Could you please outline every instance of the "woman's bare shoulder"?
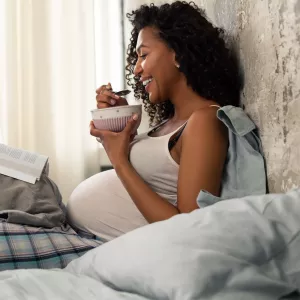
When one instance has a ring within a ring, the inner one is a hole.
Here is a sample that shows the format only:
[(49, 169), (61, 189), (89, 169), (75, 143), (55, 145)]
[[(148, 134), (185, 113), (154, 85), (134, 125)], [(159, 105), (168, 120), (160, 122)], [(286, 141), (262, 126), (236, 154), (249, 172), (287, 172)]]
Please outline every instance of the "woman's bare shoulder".
[(185, 134), (187, 136), (196, 137), (198, 136), (199, 138), (208, 135), (212, 135), (216, 137), (222, 138), (227, 141), (228, 137), (228, 132), (227, 128), (223, 122), (218, 119), (217, 114), (218, 107), (209, 107), (197, 110), (192, 114), (187, 123)]

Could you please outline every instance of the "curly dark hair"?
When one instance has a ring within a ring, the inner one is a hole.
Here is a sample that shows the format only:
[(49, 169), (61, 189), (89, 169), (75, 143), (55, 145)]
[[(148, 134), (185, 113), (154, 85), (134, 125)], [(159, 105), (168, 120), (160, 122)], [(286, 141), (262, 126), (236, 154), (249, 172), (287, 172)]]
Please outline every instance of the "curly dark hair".
[(152, 27), (158, 30), (160, 39), (165, 42), (168, 47), (174, 50), (176, 56), (176, 60), (180, 66), (179, 70), (185, 75), (188, 84), (194, 91), (205, 99), (214, 100), (222, 106), (227, 105), (239, 106), (241, 82), (237, 60), (226, 45), (224, 37), (224, 30), (214, 26), (208, 21), (204, 10), (199, 8), (194, 2), (177, 1), (170, 4), (166, 4), (159, 6), (153, 4), (147, 5), (143, 5), (138, 9), (126, 15), (133, 26), (131, 33), (130, 43), (127, 50), (127, 57), (126, 76), (127, 84), (133, 88), (135, 98), (142, 99), (146, 111), (150, 118), (150, 125), (154, 125), (165, 119), (172, 117), (174, 113), (174, 105), (168, 100), (159, 104), (153, 104), (149, 101), (149, 97), (142, 84), (139, 80), (139, 76), (134, 76), (134, 68), (138, 58), (136, 51), (136, 45), (139, 32), (146, 27)]

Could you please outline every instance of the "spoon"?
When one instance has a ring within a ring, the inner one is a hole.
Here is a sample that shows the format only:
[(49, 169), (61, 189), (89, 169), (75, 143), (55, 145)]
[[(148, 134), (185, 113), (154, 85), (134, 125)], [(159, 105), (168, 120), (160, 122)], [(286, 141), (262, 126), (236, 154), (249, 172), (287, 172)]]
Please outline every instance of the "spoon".
[(132, 92), (129, 90), (120, 90), (122, 91), (114, 92), (113, 92), (115, 95), (123, 97), (129, 94), (130, 93)]

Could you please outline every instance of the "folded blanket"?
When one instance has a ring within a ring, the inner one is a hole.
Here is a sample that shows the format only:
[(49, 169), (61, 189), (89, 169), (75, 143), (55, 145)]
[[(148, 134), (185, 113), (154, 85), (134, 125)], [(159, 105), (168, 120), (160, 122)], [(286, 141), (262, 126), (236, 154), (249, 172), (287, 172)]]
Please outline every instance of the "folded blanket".
[(66, 214), (64, 204), (63, 206), (61, 195), (55, 183), (50, 179), (46, 173), (42, 173), (40, 180), (35, 183), (37, 184), (32, 184), (16, 179), (0, 174), (0, 218), (5, 219), (7, 222), (48, 228), (58, 227), (62, 225), (66, 222)]

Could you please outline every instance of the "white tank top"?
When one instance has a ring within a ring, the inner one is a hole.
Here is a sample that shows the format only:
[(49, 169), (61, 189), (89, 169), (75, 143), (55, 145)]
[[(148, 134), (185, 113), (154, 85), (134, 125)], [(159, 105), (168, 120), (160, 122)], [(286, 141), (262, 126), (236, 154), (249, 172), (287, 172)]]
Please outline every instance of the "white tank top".
[[(149, 134), (154, 130), (161, 126), (169, 120), (166, 120), (148, 132), (137, 136), (136, 137), (131, 145), (130, 157), (130, 161), (134, 168), (149, 186), (156, 192), (175, 206), (177, 205), (177, 189), (179, 166), (172, 157), (169, 150), (169, 141), (172, 136), (186, 125), (187, 121), (182, 125), (172, 132), (166, 135), (155, 137), (151, 137)], [(209, 107), (221, 108), (218, 105), (210, 105)]]
[(138, 173), (143, 179), (152, 189), (154, 191), (174, 205), (177, 205), (177, 187), (179, 166), (172, 157), (169, 150), (169, 141), (171, 137), (183, 127), (186, 123), (184, 124), (172, 132), (163, 136), (153, 137), (149, 135), (151, 131), (162, 125), (162, 123), (150, 131), (137, 136), (131, 144), (130, 157), (130, 162)]

